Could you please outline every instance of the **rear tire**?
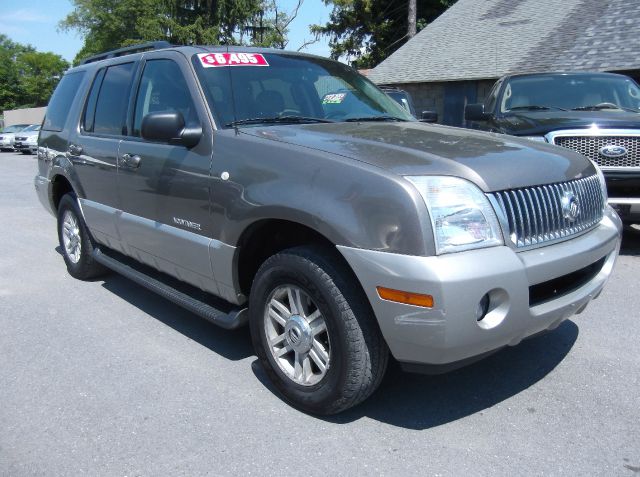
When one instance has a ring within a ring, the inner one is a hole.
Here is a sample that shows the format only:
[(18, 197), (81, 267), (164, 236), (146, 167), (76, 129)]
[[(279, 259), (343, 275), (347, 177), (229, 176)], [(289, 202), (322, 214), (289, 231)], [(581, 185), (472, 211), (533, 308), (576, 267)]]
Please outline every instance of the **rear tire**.
[(353, 281), (355, 277), (330, 251), (319, 247), (297, 247), (280, 252), (267, 259), (257, 272), (250, 294), (250, 324), (253, 343), (258, 356), (271, 381), (291, 404), (308, 412), (325, 415), (338, 413), (358, 404), (371, 395), (380, 384), (387, 365), (389, 352), (366, 297)]
[(107, 270), (101, 265), (95, 261), (92, 255), (95, 245), (83, 220), (75, 195), (68, 193), (63, 196), (58, 207), (58, 235), (63, 257), (69, 274), (76, 279), (85, 280), (104, 274)]

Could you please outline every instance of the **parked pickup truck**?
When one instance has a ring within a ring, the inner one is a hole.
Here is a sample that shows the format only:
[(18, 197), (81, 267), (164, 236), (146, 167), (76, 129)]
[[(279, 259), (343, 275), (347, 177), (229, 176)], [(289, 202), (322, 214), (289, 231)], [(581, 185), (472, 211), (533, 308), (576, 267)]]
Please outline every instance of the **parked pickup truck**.
[(381, 382), (390, 355), (412, 371), (451, 369), (559, 325), (599, 295), (612, 270), (620, 245), (621, 222), (607, 203), (604, 177), (593, 163), (575, 152), (518, 138), (421, 123), (355, 70), (335, 61), (299, 53), (240, 47), (173, 47), (162, 43), (126, 48), (90, 58), (64, 75), (51, 99), (39, 138), (36, 190), (43, 205), (57, 217), (59, 243), (69, 274), (83, 280), (112, 269), (222, 327), (235, 328), (248, 323), (256, 352), (269, 377), (291, 404), (320, 415), (339, 412), (366, 399)]
[(598, 164), (604, 173), (608, 189), (609, 201), (625, 222), (640, 222), (640, 88), (630, 77), (609, 73), (546, 73), (506, 76), (497, 81), (484, 103), (467, 105), (464, 116), (475, 128), (519, 136), (560, 146), (579, 152)]

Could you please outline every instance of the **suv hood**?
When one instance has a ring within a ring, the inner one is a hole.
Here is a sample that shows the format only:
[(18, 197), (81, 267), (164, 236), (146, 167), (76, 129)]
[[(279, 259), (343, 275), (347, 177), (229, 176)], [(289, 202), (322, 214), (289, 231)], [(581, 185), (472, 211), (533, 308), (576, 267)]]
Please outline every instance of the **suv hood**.
[(583, 156), (566, 149), (509, 136), (479, 132), (466, 129), (424, 124), (419, 122), (347, 123), (342, 122), (302, 125), (283, 125), (241, 129), (242, 133), (323, 151), (357, 160), (402, 175), (445, 175), (462, 177), (475, 183), (486, 192), (559, 182), (595, 174), (594, 166)]
[(495, 119), (500, 130), (506, 134), (521, 135), (543, 135), (555, 130), (589, 128), (595, 125), (599, 128), (640, 129), (640, 113), (635, 113), (623, 111), (603, 111), (540, 111), (512, 114)]

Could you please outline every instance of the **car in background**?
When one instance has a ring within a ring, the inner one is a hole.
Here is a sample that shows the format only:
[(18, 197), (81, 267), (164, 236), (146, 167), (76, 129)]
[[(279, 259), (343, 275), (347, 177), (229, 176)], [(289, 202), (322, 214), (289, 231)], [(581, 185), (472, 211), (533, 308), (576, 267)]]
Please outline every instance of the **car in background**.
[[(417, 118), (416, 112), (413, 100), (409, 92), (396, 87), (386, 86), (382, 86), (379, 88), (400, 105), (413, 116)], [(420, 122), (434, 123), (438, 121), (438, 116), (436, 112), (432, 111), (422, 111), (420, 118)]]
[(553, 144), (579, 152), (593, 161), (602, 169), (606, 180), (610, 203), (626, 223), (640, 223), (640, 86), (628, 76), (610, 73), (582, 72), (578, 73), (544, 73), (505, 76), (497, 81), (483, 104), (466, 105), (465, 118), (472, 128), (523, 137), (539, 142)]
[(3, 129), (2, 133), (0, 133), (0, 151), (14, 151), (15, 133), (21, 132), (26, 128), (32, 125), (28, 124), (18, 124), (16, 125), (9, 126)]
[(41, 128), (41, 124), (35, 124), (27, 127), (20, 132), (15, 136), (14, 145), (15, 150), (22, 152), (24, 154), (32, 154), (37, 152), (37, 143), (39, 132)]

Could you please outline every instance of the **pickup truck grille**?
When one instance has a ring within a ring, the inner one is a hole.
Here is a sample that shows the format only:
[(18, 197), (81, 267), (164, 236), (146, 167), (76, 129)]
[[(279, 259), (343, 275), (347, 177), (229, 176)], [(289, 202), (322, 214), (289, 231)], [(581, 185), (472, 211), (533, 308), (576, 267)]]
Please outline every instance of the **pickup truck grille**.
[[(580, 153), (593, 160), (602, 168), (636, 167), (640, 167), (640, 136), (623, 136), (608, 135), (604, 136), (556, 136), (553, 140), (556, 145), (570, 149)], [(620, 157), (606, 157), (600, 153), (600, 149), (609, 145), (625, 147), (627, 153)]]
[[(604, 202), (598, 177), (594, 175), (586, 178), (560, 183), (495, 192), (490, 194), (496, 201), (502, 214), (502, 222), (508, 233), (508, 239), (518, 248), (529, 247), (567, 238), (585, 231), (595, 226), (603, 218)], [(575, 219), (571, 220), (570, 207), (563, 205), (562, 198), (568, 199), (573, 195), (578, 204)]]

